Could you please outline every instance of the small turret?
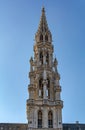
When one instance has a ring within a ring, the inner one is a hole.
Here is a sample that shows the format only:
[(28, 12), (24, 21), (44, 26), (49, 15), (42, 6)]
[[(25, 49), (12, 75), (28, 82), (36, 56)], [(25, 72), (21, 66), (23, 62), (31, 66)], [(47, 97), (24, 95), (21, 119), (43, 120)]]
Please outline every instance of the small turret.
[(58, 62), (56, 58), (54, 60), (54, 64), (55, 72), (57, 72), (57, 68)]
[(33, 58), (31, 56), (30, 61), (30, 70), (32, 73), (33, 69)]

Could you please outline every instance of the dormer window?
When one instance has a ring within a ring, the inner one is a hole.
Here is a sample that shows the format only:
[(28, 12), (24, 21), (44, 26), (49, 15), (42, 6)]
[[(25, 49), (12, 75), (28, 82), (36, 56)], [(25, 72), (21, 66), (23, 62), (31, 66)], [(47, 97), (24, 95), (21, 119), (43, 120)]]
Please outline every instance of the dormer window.
[(41, 33), (40, 37), (40, 41), (43, 41), (43, 35)]

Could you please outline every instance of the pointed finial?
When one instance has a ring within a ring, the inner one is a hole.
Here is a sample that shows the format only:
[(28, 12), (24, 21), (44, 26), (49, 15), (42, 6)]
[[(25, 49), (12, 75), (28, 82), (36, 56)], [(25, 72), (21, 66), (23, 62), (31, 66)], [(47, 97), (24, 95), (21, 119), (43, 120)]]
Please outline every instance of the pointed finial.
[(42, 10), (42, 16), (45, 17), (46, 17), (45, 14), (45, 9), (43, 5)]
[[(45, 36), (46, 32), (50, 38), (51, 39), (51, 33), (48, 27), (47, 20), (46, 21), (45, 9), (43, 5), (42, 10), (40, 20), (40, 21), (37, 32), (35, 38), (35, 39), (37, 42), (41, 42), (43, 39), (42, 34), (43, 35), (44, 34)], [(41, 36), (42, 38), (40, 38)], [(51, 41), (53, 40), (49, 40)], [(40, 34), (41, 34), (41, 35), (40, 36)]]
[(46, 12), (45, 11), (44, 5), (42, 8), (42, 12)]
[(58, 65), (58, 62), (55, 56), (54, 63), (56, 65)]
[(30, 62), (33, 62), (33, 57), (31, 57), (30, 60)]

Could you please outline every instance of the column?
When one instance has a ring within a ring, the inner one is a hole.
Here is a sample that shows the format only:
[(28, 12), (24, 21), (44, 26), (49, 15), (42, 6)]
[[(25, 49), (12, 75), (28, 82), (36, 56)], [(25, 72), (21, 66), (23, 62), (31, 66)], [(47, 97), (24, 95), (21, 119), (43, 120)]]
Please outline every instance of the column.
[(56, 125), (58, 129), (58, 109), (56, 109)]
[(47, 99), (46, 91), (47, 89), (47, 82), (46, 78), (47, 80), (46, 70), (44, 70), (43, 75), (43, 98), (46, 99)]
[(30, 64), (30, 72), (34, 71), (33, 70), (33, 67), (31, 62)]
[(60, 100), (60, 92), (58, 91), (56, 91), (55, 96), (55, 100)]
[(62, 128), (62, 114), (61, 109), (58, 109), (58, 128)]
[(37, 111), (38, 111), (36, 107), (34, 109), (34, 128), (37, 128), (38, 124), (37, 120), (38, 122), (38, 115)]
[(48, 112), (47, 107), (43, 107), (43, 128), (48, 128)]
[(40, 50), (38, 48), (38, 57), (37, 62), (37, 66), (40, 66)]
[(49, 66), (51, 67), (52, 66), (51, 63), (52, 62), (51, 53), (49, 51)]
[(45, 66), (46, 62), (46, 56), (44, 51), (43, 53), (43, 63)]
[(53, 114), (53, 128), (57, 128), (57, 122), (56, 113), (56, 109), (54, 107)]
[(47, 81), (45, 79), (43, 82), (43, 98), (46, 99), (47, 99), (46, 91), (47, 89)]

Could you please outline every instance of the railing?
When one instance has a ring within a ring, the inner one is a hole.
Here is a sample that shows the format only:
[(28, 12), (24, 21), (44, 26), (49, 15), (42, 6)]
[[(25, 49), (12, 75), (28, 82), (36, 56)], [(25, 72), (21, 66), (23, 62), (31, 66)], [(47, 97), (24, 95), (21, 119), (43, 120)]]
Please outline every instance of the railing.
[(56, 105), (60, 105), (63, 106), (63, 101), (59, 100), (58, 99), (55, 103)]
[(42, 100), (38, 100), (28, 99), (27, 102), (27, 104), (32, 104), (45, 105), (53, 105), (51, 106), (56, 105), (64, 107), (63, 106), (63, 101), (59, 100), (53, 101), (46, 99)]
[(28, 130), (62, 130), (62, 128), (28, 128)]
[(33, 99), (28, 99), (27, 102), (27, 104), (34, 104), (35, 103)]

